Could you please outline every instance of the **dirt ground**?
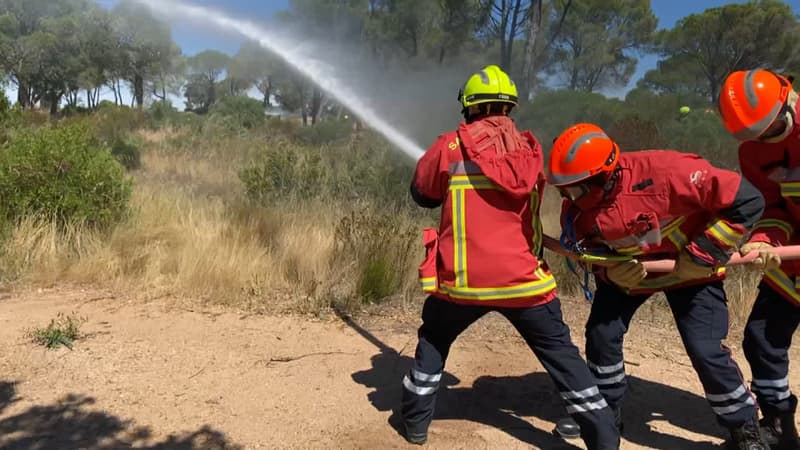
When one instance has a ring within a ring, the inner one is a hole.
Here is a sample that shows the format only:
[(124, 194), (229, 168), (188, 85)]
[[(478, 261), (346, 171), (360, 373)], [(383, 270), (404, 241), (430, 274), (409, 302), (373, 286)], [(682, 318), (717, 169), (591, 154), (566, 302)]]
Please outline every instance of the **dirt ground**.
[[(9, 292), (0, 295), (0, 449), (105, 449), (128, 448), (166, 449), (279, 448), (410, 448), (396, 430), (401, 378), (413, 358), (419, 311), (388, 308), (356, 319), (253, 315), (229, 309), (193, 306), (192, 302), (164, 299), (148, 301), (134, 300), (104, 292), (63, 287), (43, 291)], [(550, 433), (563, 408), (549, 379), (519, 337), (499, 315), (489, 315), (472, 327), (457, 341), (450, 356), (427, 448), (568, 449), (583, 448), (579, 441), (564, 442)], [(623, 449), (652, 448), (694, 450), (716, 448), (727, 434), (715, 422), (673, 327), (642, 310), (626, 341), (626, 358), (631, 384), (624, 411), (626, 428)], [(25, 330), (46, 324), (59, 313), (74, 312), (89, 319), (81, 329), (89, 335), (71, 349), (48, 350), (33, 345), (25, 338)], [(589, 308), (578, 300), (563, 305), (576, 342), (583, 347), (582, 326)], [(750, 372), (740, 352), (738, 332), (729, 341), (748, 380)], [(800, 391), (800, 372), (795, 369), (790, 386)]]

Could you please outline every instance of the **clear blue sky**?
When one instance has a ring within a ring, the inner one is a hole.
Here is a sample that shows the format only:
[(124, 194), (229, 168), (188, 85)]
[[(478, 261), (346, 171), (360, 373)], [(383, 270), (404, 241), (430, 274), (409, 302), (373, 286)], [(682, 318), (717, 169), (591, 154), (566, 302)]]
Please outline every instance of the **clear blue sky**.
[[(216, 49), (234, 55), (238, 50), (242, 41), (230, 35), (194, 28), (190, 25), (182, 24), (173, 24), (173, 37), (186, 55), (192, 55), (207, 49)], [(288, 9), (288, 0), (186, 0), (187, 3), (210, 7), (224, 11), (236, 17), (255, 19), (269, 19), (278, 11)], [(113, 7), (120, 0), (94, 0), (100, 4), (109, 8)]]

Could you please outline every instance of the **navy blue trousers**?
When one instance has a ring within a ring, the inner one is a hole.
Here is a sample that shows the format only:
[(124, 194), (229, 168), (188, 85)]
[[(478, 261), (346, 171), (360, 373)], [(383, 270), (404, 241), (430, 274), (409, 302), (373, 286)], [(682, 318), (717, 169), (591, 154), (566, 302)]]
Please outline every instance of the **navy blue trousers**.
[(788, 381), (789, 363), (789, 351), (794, 333), (800, 323), (800, 307), (794, 305), (763, 282), (759, 287), (759, 292), (746, 325), (743, 346), (745, 355), (750, 365), (753, 377), (751, 388), (757, 397), (759, 406), (765, 416), (775, 416), (796, 411), (797, 398), (790, 390)]
[(418, 340), (413, 367), (403, 379), (402, 415), (407, 433), (426, 434), (433, 417), (436, 395), (451, 345), (457, 337), (473, 323), (490, 311), (496, 311), (505, 316), (522, 336), (553, 380), (566, 404), (567, 411), (581, 426), (581, 435), (589, 450), (617, 449), (620, 441), (613, 414), (601, 395), (585, 362), (581, 357), (578, 348), (572, 343), (569, 328), (563, 321), (559, 299), (540, 306), (524, 308), (500, 308), (458, 305), (432, 296), (425, 301), (422, 314), (423, 323), (418, 331)]
[[(755, 398), (745, 385), (743, 377), (730, 352), (721, 342), (727, 337), (729, 327), (727, 301), (722, 281), (673, 290), (665, 293), (686, 351), (705, 391), (705, 395), (720, 424), (726, 427), (736, 427), (756, 417)], [(627, 386), (623, 353), (623, 340), (635, 312), (651, 296), (647, 295), (632, 296), (622, 291), (614, 285), (599, 281), (586, 329), (586, 358), (602, 394), (612, 409), (618, 409), (621, 405)]]

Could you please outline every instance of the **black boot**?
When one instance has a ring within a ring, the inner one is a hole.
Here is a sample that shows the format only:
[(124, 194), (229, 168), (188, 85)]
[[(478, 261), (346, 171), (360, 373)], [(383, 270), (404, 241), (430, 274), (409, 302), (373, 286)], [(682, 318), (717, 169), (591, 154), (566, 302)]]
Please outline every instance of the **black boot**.
[(405, 434), (404, 436), (409, 443), (417, 445), (424, 445), (427, 441), (427, 429), (423, 430), (406, 425), (405, 427)]
[[(576, 439), (580, 438), (580, 427), (570, 415), (558, 421), (554, 432), (565, 439)], [(621, 409), (613, 410), (615, 417), (615, 423), (621, 435), (623, 431), (623, 426), (621, 413)]]
[(559, 420), (556, 425), (555, 433), (565, 439), (576, 439), (580, 438), (580, 427), (577, 423), (570, 415), (564, 418)]
[(405, 438), (409, 443), (417, 445), (424, 445), (427, 441), (427, 433), (416, 433), (406, 430)]
[(759, 424), (755, 419), (753, 419), (738, 427), (730, 428), (731, 439), (728, 443), (728, 448), (732, 450), (769, 450), (769, 446), (764, 441), (761, 434)]
[(786, 413), (781, 415), (776, 415), (768, 414), (760, 421), (761, 433), (766, 444), (773, 450), (800, 450), (800, 441), (794, 419), (794, 413)]
[(780, 425), (776, 416), (769, 415), (765, 415), (765, 417), (759, 421), (760, 429), (763, 441), (772, 449), (774, 450), (778, 449), (778, 445), (780, 434)]
[(780, 432), (778, 440), (778, 448), (781, 450), (800, 450), (800, 438), (798, 434), (793, 412), (786, 413), (779, 416), (778, 421), (780, 425)]

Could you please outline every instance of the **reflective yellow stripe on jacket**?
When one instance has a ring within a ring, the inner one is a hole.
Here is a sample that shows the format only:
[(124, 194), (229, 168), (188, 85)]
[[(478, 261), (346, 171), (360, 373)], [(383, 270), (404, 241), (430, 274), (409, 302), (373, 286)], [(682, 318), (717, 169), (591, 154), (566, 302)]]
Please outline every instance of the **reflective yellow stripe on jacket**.
[[(679, 227), (686, 221), (685, 217), (679, 217), (666, 224), (662, 229), (662, 233), (680, 252), (689, 242), (687, 237)], [(667, 274), (659, 277), (644, 279), (636, 286), (634, 290), (646, 289), (649, 290), (662, 290), (681, 283), (686, 282), (673, 274)], [(637, 255), (643, 253), (637, 248), (632, 248), (626, 253)], [(717, 269), (716, 275), (721, 275), (726, 273), (725, 267), (721, 267)], [(723, 232), (732, 231), (729, 227), (725, 226), (725, 228), (720, 228)], [(618, 249), (617, 253), (625, 253), (625, 249)], [(717, 226), (717, 222), (711, 226)]]
[(786, 297), (800, 306), (800, 292), (797, 291), (800, 289), (800, 277), (796, 277), (794, 283), (791, 279), (784, 271), (779, 268), (765, 271), (765, 276), (773, 283), (772, 287), (775, 288)]
[[(546, 294), (556, 287), (556, 282), (552, 274), (546, 273), (539, 267), (535, 273), (538, 280), (511, 286), (497, 287), (469, 287), (467, 273), (468, 256), (467, 252), (466, 225), (466, 190), (497, 190), (501, 189), (483, 175), (453, 175), (450, 179), (449, 189), (451, 193), (453, 226), (455, 283), (453, 287), (440, 284), (438, 290), (454, 298), (470, 300), (497, 300), (528, 297)], [(534, 248), (538, 252), (541, 247), (542, 233), (542, 226), (536, 213), (538, 209), (538, 191), (530, 194), (533, 210)], [(433, 284), (433, 279), (428, 279), (429, 283)], [(425, 289), (425, 280), (421, 280)], [(436, 286), (428, 288), (434, 290)]]
[(543, 226), (539, 216), (539, 207), (540, 209), (539, 201), (540, 197), (538, 188), (531, 192), (530, 203), (531, 201), (532, 223), (532, 227), (534, 235), (533, 238), (533, 252), (538, 258), (542, 251), (543, 239)]
[(706, 230), (720, 242), (732, 248), (738, 247), (743, 235), (739, 232), (733, 229), (722, 220), (717, 220)]
[(796, 197), (800, 197), (800, 182), (784, 182), (780, 183), (781, 191), (781, 196), (788, 198)]
[(437, 277), (428, 277), (426, 278), (421, 278), (420, 281), (422, 288), (423, 292), (430, 293), (435, 292), (437, 287), (436, 284)]
[(788, 241), (791, 237), (793, 233), (793, 228), (790, 223), (777, 219), (762, 219), (755, 223), (754, 230), (757, 230), (761, 228), (778, 228), (786, 233), (786, 240)]
[(539, 268), (535, 273), (539, 280), (533, 281), (512, 286), (502, 287), (489, 287), (481, 288), (459, 287), (452, 287), (444, 285), (439, 286), (440, 291), (444, 292), (454, 298), (469, 300), (482, 300), (489, 301), (537, 296), (546, 294), (556, 287), (556, 282), (554, 277), (550, 274), (546, 273)]

